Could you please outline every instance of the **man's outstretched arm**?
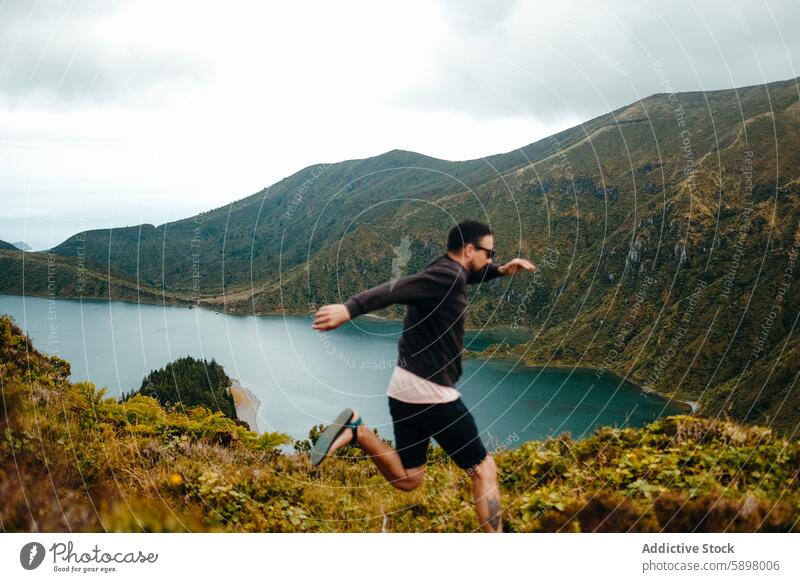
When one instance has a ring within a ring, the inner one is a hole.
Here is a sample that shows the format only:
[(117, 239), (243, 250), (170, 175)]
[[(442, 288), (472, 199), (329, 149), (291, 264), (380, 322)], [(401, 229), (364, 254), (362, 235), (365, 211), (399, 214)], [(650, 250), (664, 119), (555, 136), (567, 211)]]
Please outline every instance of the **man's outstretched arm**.
[(401, 277), (364, 291), (352, 297), (342, 304), (327, 305), (320, 308), (315, 315), (315, 320), (311, 327), (320, 331), (334, 329), (347, 321), (360, 315), (386, 307), (393, 304), (407, 304), (419, 301), (441, 299), (452, 285), (452, 280), (441, 273), (426, 271), (421, 271), (414, 274)]
[(483, 269), (469, 273), (467, 279), (467, 284), (472, 284), (490, 280), (497, 277), (512, 274), (519, 270), (523, 269), (529, 271), (534, 271), (538, 268), (526, 259), (516, 258), (508, 262), (501, 265), (493, 263), (487, 264)]

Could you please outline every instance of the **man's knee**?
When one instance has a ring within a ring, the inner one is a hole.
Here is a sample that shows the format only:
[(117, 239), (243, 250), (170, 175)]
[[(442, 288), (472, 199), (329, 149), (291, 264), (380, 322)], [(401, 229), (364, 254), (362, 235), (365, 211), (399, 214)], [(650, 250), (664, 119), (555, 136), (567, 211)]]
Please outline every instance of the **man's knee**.
[(407, 475), (403, 478), (391, 481), (392, 485), (397, 489), (408, 492), (418, 488), (424, 479), (425, 471), (424, 467), (425, 466), (406, 470)]
[(493, 457), (488, 453), (485, 458), (479, 463), (468, 469), (467, 472), (473, 480), (485, 480), (492, 481), (496, 480), (497, 472), (496, 466)]

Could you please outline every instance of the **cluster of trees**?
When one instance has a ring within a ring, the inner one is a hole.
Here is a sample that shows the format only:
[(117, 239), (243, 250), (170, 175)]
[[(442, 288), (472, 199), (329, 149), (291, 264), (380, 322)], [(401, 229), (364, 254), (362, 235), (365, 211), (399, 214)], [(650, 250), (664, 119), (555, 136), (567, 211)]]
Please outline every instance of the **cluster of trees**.
[(123, 395), (121, 399), (124, 402), (136, 394), (153, 397), (165, 406), (184, 407), (203, 405), (213, 411), (220, 411), (231, 419), (237, 420), (234, 401), (229, 389), (232, 384), (230, 377), (225, 373), (224, 368), (213, 359), (209, 361), (196, 359), (190, 356), (186, 356), (168, 364), (161, 369), (151, 371), (144, 379), (139, 389)]

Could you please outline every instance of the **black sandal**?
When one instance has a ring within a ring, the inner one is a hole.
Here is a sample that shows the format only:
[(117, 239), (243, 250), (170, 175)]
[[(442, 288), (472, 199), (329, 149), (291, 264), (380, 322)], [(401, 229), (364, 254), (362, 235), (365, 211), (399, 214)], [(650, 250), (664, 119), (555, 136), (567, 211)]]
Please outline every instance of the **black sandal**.
[(312, 449), (311, 454), (311, 462), (312, 466), (318, 466), (327, 456), (333, 443), (343, 431), (349, 428), (353, 430), (353, 437), (349, 444), (354, 445), (358, 444), (357, 433), (357, 428), (362, 422), (361, 416), (353, 421), (352, 418), (354, 413), (353, 409), (345, 408), (331, 424), (327, 426), (319, 436)]

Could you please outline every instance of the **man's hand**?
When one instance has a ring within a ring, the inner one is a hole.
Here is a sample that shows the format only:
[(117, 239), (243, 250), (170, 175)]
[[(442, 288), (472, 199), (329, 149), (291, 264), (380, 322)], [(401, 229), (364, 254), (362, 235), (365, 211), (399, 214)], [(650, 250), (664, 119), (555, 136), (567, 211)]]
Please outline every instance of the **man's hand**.
[(337, 328), (344, 323), (350, 320), (350, 312), (344, 304), (332, 304), (320, 307), (315, 314), (315, 319), (311, 328), (321, 331), (325, 331)]
[(498, 271), (503, 275), (510, 275), (521, 269), (533, 272), (539, 268), (527, 260), (520, 258), (516, 258), (498, 267)]

